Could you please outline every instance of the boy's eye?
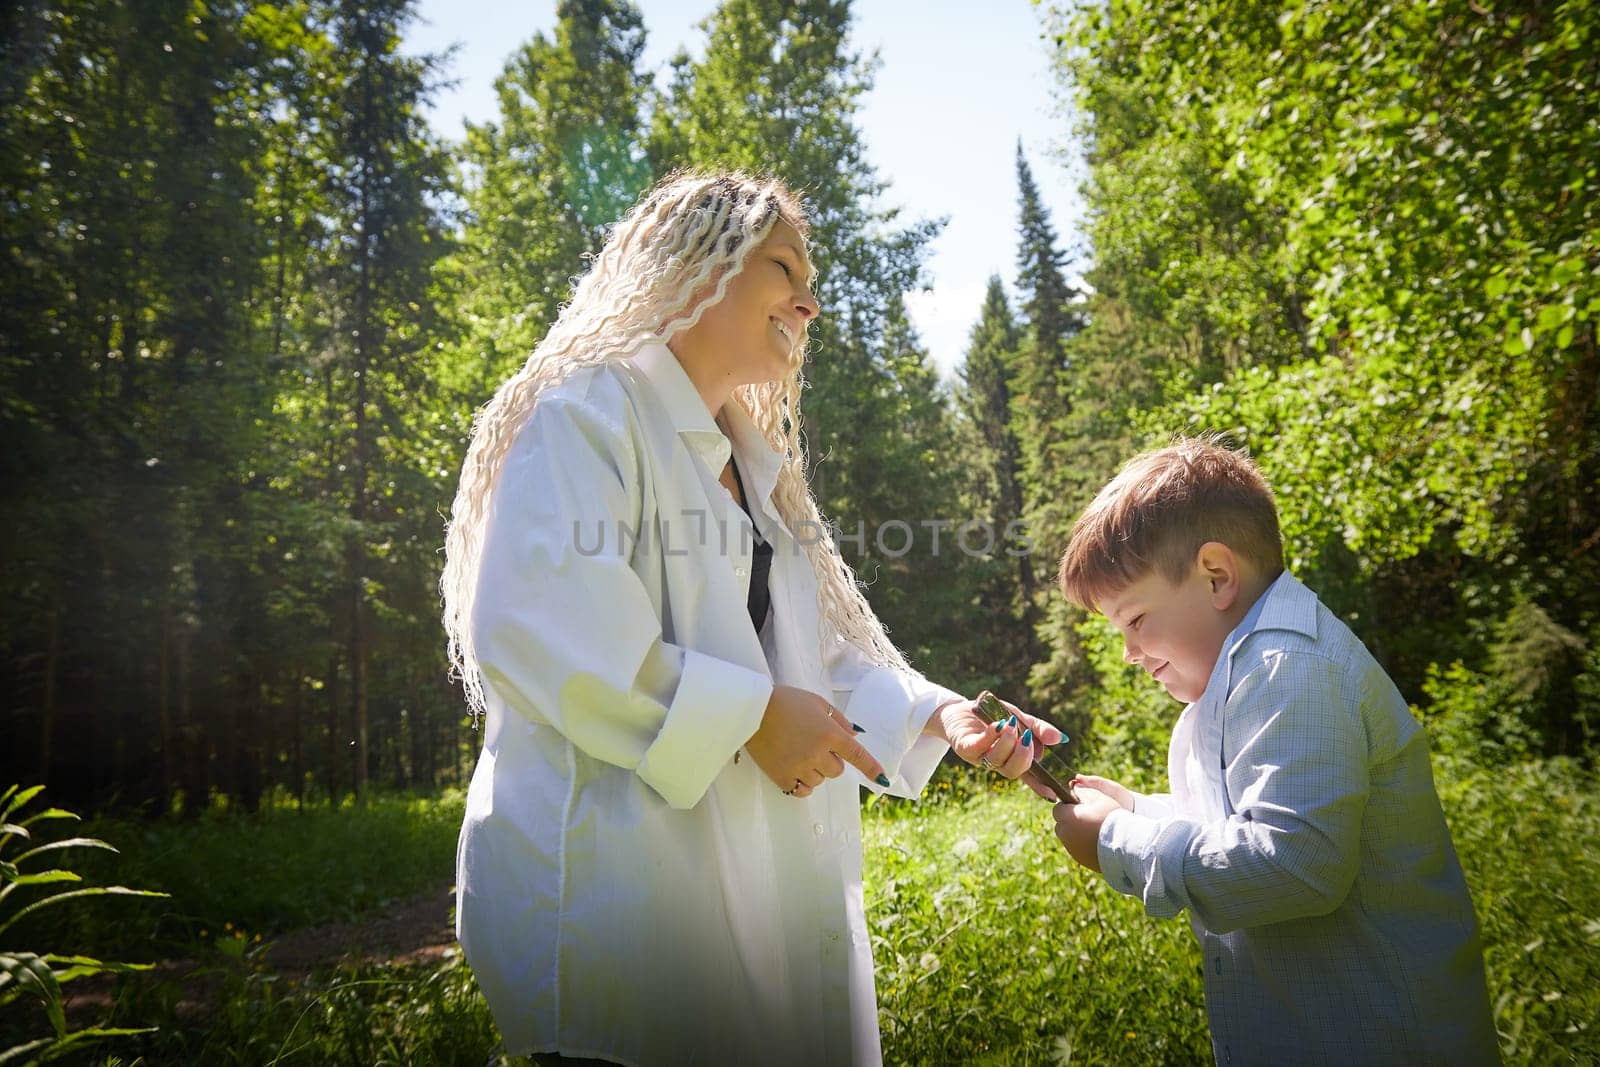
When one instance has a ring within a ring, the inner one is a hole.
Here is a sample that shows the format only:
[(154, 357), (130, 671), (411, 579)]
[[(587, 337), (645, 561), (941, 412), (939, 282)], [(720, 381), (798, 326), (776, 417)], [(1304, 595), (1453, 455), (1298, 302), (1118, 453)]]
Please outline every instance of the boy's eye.
[(1135, 631), (1139, 630), (1145, 617), (1143, 614), (1137, 616), (1131, 621), (1130, 626)]

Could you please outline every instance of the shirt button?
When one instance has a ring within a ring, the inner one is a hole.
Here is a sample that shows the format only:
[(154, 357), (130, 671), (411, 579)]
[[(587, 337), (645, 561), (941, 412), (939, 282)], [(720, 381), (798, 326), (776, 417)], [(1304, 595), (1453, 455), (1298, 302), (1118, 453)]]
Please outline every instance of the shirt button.
[(1219, 955), (1214, 958), (1214, 973), (1220, 975), (1222, 972), (1222, 959)]
[(823, 824), (819, 822), (813, 824), (814, 835), (820, 838), (825, 835), (825, 828)]

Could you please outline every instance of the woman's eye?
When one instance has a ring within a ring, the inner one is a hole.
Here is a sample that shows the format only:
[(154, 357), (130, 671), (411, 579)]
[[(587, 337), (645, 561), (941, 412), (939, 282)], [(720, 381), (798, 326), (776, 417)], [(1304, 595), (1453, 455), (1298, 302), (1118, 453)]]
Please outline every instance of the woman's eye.
[(781, 259), (774, 259), (773, 261), (782, 269), (786, 277), (792, 276), (792, 271), (789, 265)]

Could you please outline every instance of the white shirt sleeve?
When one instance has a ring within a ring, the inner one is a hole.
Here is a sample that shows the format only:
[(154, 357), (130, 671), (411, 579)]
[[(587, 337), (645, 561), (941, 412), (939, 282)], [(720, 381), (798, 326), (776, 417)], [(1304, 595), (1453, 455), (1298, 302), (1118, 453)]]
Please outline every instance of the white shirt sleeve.
[(1134, 813), (1158, 819), (1169, 818), (1176, 814), (1171, 795), (1166, 793), (1152, 794), (1134, 793), (1135, 802)]
[(934, 710), (947, 701), (964, 699), (959, 693), (928, 681), (919, 674), (874, 664), (855, 645), (840, 639), (825, 657), (824, 664), (836, 706), (854, 723), (865, 729), (858, 739), (883, 766), (892, 786), (886, 789), (849, 768), (870, 790), (903, 797), (915, 797), (925, 788), (949, 746), (944, 740), (922, 733)]
[(1105, 819), (1097, 846), (1103, 874), (1115, 889), (1141, 897), (1150, 915), (1167, 918), (1187, 908), (1213, 934), (1331, 912), (1343, 901), (1359, 870), (1361, 824), (1369, 788), (1366, 735), (1359, 709), (1343, 699), (1337, 665), (1320, 655), (1279, 652), (1240, 681), (1226, 705), (1226, 732), (1239, 740), (1236, 753), (1222, 771), (1235, 814), (1211, 823), (1118, 810)]
[(726, 763), (759, 727), (773, 684), (763, 673), (663, 640), (662, 620), (629, 562), (628, 537), (650, 535), (648, 519), (641, 530), (640, 477), (630, 435), (594, 405), (556, 395), (542, 399), (508, 456), (493, 493), (472, 623), (477, 656), (485, 683), (511, 709), (535, 722), (548, 723), (589, 756), (633, 771), (675, 808), (694, 807)]

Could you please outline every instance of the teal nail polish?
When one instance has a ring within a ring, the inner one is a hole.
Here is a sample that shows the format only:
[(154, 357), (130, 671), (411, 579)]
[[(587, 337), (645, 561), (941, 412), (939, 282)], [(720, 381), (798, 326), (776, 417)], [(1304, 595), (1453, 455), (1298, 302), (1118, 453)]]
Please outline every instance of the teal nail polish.
[(1021, 741), (1022, 747), (1028, 747), (1031, 745), (1032, 737), (1032, 733), (1031, 728), (1024, 731)]
[(1006, 726), (1014, 726), (1018, 724), (1018, 721), (1015, 715), (1011, 715), (1006, 721)]
[(862, 733), (866, 732), (865, 728), (856, 723), (852, 723), (853, 730), (857, 733)]
[(996, 733), (998, 733), (1003, 729), (1006, 724), (1004, 721), (998, 721), (993, 724), (993, 728)]
[(876, 782), (880, 785), (886, 788), (891, 787), (891, 782), (884, 774), (879, 774), (876, 778)]

